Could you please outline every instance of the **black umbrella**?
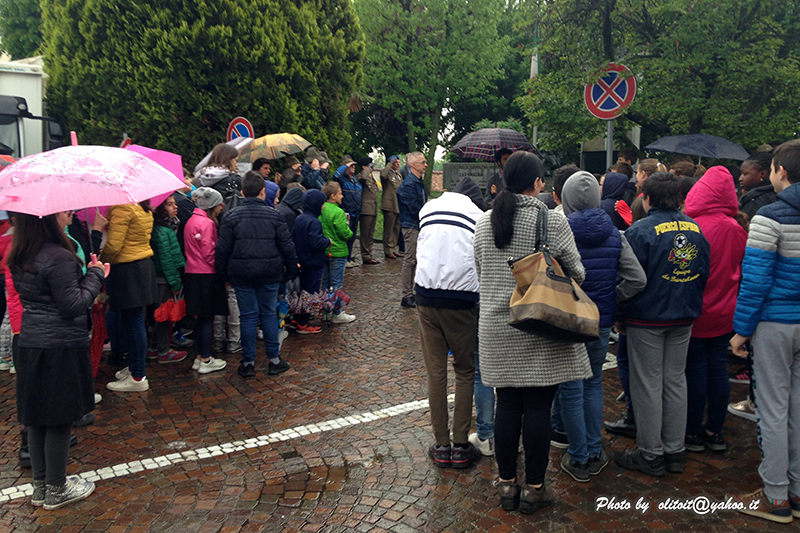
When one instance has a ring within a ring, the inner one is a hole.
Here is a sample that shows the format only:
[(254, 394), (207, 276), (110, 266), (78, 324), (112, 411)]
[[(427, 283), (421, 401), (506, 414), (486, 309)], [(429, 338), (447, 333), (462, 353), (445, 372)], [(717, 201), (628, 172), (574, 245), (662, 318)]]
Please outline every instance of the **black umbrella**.
[(698, 156), (715, 159), (745, 160), (750, 156), (742, 146), (723, 138), (707, 134), (690, 134), (662, 137), (644, 148), (648, 150)]

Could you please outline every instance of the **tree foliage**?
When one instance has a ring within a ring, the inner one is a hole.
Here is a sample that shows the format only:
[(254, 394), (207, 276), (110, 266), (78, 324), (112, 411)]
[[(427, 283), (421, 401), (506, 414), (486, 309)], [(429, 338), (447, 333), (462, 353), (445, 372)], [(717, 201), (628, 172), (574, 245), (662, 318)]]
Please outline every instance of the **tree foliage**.
[(2, 39), (2, 46), (14, 60), (35, 55), (42, 41), (41, 26), (41, 13), (38, 0), (0, 0), (0, 39)]
[(618, 131), (635, 123), (643, 127), (643, 145), (662, 135), (706, 132), (728, 138), (751, 149), (764, 142), (795, 137), (798, 131), (797, 104), (800, 95), (799, 42), (800, 18), (797, 0), (718, 0), (714, 2), (691, 0), (538, 0), (530, 16), (529, 29), (540, 31), (543, 39), (540, 45), (544, 73), (529, 84), (529, 93), (521, 99), (529, 119), (546, 131), (539, 143), (546, 149), (571, 146), (602, 133), (605, 123), (590, 116), (583, 103), (583, 85), (597, 78), (600, 69), (609, 61), (622, 62), (634, 72), (639, 88), (636, 99), (622, 119), (618, 119)]
[(333, 154), (342, 152), (348, 140), (348, 99), (362, 81), (363, 39), (354, 11), (347, 0), (330, 0), (283, 2), (279, 0), (158, 0), (145, 2), (125, 0), (42, 0), (46, 68), (51, 78), (48, 87), (49, 108), (70, 128), (79, 132), (82, 143), (116, 144), (125, 131), (138, 143), (183, 154), (195, 162), (215, 144), (223, 141), (229, 120), (244, 115), (253, 123), (256, 135), (286, 131), (298, 133)]
[(393, 113), (395, 118), (405, 126), (408, 151), (417, 150), (418, 135), (427, 139), (429, 165), (428, 180), (443, 123), (443, 111), (462, 100), (485, 92), (502, 72), (500, 68), (506, 42), (498, 36), (497, 27), (504, 4), (501, 0), (483, 0), (479, 2), (467, 2), (456, 0), (355, 0), (355, 4), (366, 38), (365, 86), (373, 103)]

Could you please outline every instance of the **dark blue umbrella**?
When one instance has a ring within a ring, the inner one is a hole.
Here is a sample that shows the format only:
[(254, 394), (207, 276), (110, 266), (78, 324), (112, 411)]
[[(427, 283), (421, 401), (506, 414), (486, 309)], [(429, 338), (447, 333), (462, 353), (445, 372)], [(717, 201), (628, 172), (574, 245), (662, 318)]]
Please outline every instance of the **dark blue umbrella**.
[(715, 159), (729, 159), (742, 161), (748, 158), (749, 154), (742, 146), (723, 138), (707, 134), (691, 134), (662, 137), (644, 148), (648, 150), (698, 156)]

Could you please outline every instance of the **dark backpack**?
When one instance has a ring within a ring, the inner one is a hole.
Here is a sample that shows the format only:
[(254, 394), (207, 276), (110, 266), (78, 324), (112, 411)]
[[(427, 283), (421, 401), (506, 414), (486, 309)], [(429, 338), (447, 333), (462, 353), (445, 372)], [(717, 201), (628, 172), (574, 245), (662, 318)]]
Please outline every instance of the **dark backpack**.
[(244, 198), (242, 194), (240, 181), (235, 178), (239, 176), (238, 175), (231, 173), (225, 179), (221, 180), (212, 186), (212, 188), (218, 191), (222, 196), (227, 212), (242, 205)]

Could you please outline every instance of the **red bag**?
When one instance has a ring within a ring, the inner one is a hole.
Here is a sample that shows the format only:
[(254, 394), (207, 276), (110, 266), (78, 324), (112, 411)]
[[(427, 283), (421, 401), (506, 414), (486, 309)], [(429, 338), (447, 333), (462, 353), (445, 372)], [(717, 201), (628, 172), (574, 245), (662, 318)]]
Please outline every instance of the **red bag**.
[(171, 321), (176, 322), (180, 321), (185, 316), (186, 312), (186, 304), (185, 299), (181, 298), (174, 301), (169, 316)]
[[(173, 320), (171, 318), (175, 304), (175, 300), (169, 299), (161, 304), (154, 312), (154, 319), (158, 322), (165, 322)], [(185, 303), (184, 305), (184, 311), (185, 309)]]

